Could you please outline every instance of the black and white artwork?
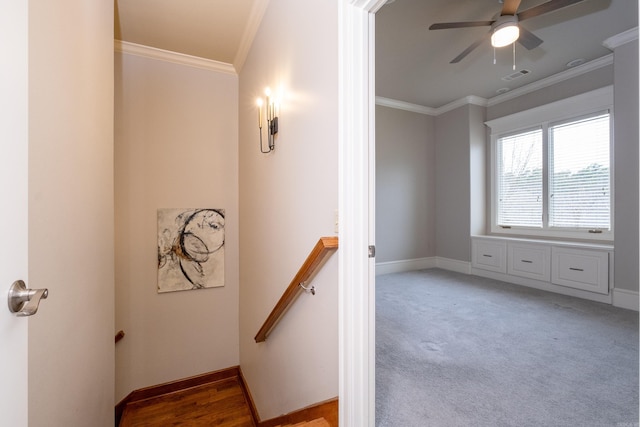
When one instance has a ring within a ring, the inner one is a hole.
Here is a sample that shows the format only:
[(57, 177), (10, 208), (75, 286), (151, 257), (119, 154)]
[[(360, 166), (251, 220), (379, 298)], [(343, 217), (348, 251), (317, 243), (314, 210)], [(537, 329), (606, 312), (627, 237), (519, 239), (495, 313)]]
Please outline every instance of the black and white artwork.
[(158, 293), (224, 286), (224, 262), (225, 220), (224, 209), (158, 209), (157, 215), (158, 233)]

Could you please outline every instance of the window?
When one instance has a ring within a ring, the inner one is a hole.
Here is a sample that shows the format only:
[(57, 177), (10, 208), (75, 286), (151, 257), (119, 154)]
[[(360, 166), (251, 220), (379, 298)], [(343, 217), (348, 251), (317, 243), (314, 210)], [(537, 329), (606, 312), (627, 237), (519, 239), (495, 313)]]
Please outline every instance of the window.
[(543, 209), (543, 180), (542, 176), (543, 162), (542, 130), (538, 129), (513, 135), (498, 138), (498, 226), (517, 226), (542, 227)]
[(609, 230), (611, 229), (610, 207), (611, 200), (610, 143), (610, 117), (609, 112), (575, 121), (552, 126), (549, 131), (550, 160), (549, 165), (549, 227)]
[[(492, 231), (499, 233), (592, 239), (613, 240), (612, 211), (611, 118), (610, 108), (555, 120), (538, 121), (516, 131), (508, 131), (509, 122), (501, 120), (486, 123), (499, 131), (492, 133), (493, 167), (492, 192)], [(546, 118), (561, 111), (566, 115), (566, 110), (551, 108)], [(510, 125), (522, 124), (523, 114)], [(539, 118), (545, 115), (537, 111), (532, 117)]]

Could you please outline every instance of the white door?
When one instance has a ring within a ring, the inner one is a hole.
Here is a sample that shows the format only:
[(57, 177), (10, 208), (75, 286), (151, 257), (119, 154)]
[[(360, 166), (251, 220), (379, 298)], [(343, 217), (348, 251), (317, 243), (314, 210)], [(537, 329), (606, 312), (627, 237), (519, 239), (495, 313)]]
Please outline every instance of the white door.
[(10, 315), (6, 298), (10, 285), (17, 279), (27, 280), (27, 186), (28, 178), (27, 165), (28, 153), (27, 108), (28, 84), (27, 62), (28, 2), (3, 0), (0, 15), (0, 37), (3, 41), (0, 45), (0, 67), (3, 71), (3, 76), (0, 80), (0, 154), (0, 235), (2, 239), (0, 243), (0, 415), (0, 424), (19, 427), (27, 425), (27, 319)]
[[(114, 315), (113, 93), (113, 0), (0, 0), (0, 66), (2, 70), (0, 85), (0, 386), (0, 425), (23, 427), (58, 426), (113, 426), (114, 404)], [(16, 279), (23, 279), (29, 288), (49, 288), (49, 294), (33, 317), (16, 317), (8, 312), (7, 297), (8, 289)]]

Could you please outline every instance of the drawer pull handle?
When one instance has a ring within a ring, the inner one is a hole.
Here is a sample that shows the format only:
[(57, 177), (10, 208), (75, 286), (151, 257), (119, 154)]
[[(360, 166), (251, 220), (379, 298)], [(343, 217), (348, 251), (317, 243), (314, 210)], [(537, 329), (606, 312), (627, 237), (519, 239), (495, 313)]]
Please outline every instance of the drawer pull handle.
[(493, 255), (483, 254), (483, 257), (487, 257), (491, 258), (492, 256)]
[(533, 263), (533, 261), (529, 260), (521, 260), (521, 262), (526, 263)]
[(579, 268), (569, 267), (570, 270), (577, 271), (584, 271), (584, 269)]

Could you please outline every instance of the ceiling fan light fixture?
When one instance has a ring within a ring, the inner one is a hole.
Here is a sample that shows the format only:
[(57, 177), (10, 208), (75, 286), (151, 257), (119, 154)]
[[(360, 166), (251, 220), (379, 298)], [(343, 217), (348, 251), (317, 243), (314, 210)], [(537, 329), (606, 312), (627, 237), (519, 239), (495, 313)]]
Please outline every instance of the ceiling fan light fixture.
[(498, 19), (494, 25), (491, 37), (491, 43), (493, 47), (503, 47), (514, 43), (519, 37), (519, 30), (517, 17), (510, 15), (503, 15)]

